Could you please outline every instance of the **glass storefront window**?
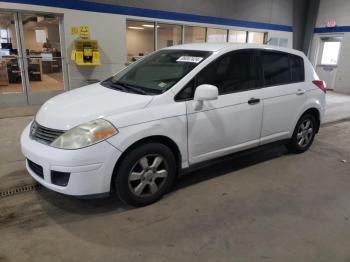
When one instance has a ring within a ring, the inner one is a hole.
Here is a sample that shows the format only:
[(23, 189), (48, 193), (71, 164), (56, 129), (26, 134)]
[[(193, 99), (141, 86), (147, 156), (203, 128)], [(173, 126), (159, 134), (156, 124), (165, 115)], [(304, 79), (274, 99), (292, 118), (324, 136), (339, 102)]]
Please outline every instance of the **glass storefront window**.
[(127, 61), (130, 62), (135, 61), (140, 58), (154, 51), (155, 49), (155, 45), (154, 34), (155, 36), (154, 22), (146, 21), (142, 21), (126, 20), (126, 29), (127, 51)]
[(158, 38), (157, 36), (158, 41), (157, 45), (158, 49), (175, 45), (179, 45), (182, 44), (182, 26), (180, 25), (158, 23), (157, 26)]
[(260, 44), (264, 44), (264, 40), (265, 34), (264, 32), (248, 32), (248, 43)]
[[(167, 47), (184, 43), (224, 42), (241, 43), (253, 43), (264, 44), (265, 32), (249, 32), (242, 30), (215, 28), (209, 28), (198, 26), (170, 24), (145, 21), (141, 21), (127, 20), (127, 48), (128, 52), (127, 59), (128, 63), (135, 61), (142, 56), (149, 54), (155, 50), (155, 33), (157, 33), (157, 49), (161, 49)], [(155, 31), (156, 24), (157, 26)]]
[(206, 29), (203, 27), (189, 26), (185, 26), (184, 29), (184, 43), (201, 43), (205, 42), (205, 33)]
[(207, 42), (227, 42), (227, 30), (225, 29), (207, 28)]
[(246, 31), (229, 30), (229, 35), (228, 42), (237, 43), (246, 43), (247, 33)]

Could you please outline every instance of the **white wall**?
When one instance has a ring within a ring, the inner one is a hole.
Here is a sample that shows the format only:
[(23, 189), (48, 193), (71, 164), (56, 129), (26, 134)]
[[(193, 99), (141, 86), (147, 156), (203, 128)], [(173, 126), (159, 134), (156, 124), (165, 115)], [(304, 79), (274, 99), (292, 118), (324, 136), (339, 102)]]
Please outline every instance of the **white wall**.
[[(325, 27), (325, 23), (330, 20), (336, 20), (338, 26), (350, 26), (350, 0), (321, 0), (316, 24), (316, 27)], [(343, 39), (339, 58), (338, 63), (338, 67), (334, 87), (335, 91), (345, 93), (350, 93), (350, 37), (350, 31), (345, 33), (333, 33), (339, 35), (343, 35)], [(325, 34), (314, 34), (312, 46), (309, 55), (311, 61), (315, 64), (315, 62), (318, 45), (317, 45), (319, 37)], [(327, 33), (324, 35), (332, 35), (331, 33)]]
[(336, 20), (338, 25), (350, 25), (350, 1), (348, 0), (321, 0), (320, 3), (317, 20), (316, 25), (316, 27), (322, 27), (324, 23), (331, 19), (335, 19)]
[(341, 51), (340, 56), (338, 63), (338, 67), (337, 74), (335, 81), (335, 89), (337, 92), (348, 93), (350, 94), (350, 33), (345, 33), (342, 43)]
[(86, 79), (97, 79), (102, 80), (114, 74), (125, 66), (126, 60), (126, 39), (125, 35), (126, 21), (123, 16), (91, 12), (84, 12), (66, 9), (64, 12), (64, 17), (65, 41), (67, 50), (68, 50), (67, 57), (70, 58), (70, 53), (74, 46), (74, 39), (77, 39), (69, 33), (72, 26), (88, 25), (90, 30), (90, 38), (93, 39), (98, 40), (101, 59), (101, 66), (93, 67), (78, 67), (74, 62), (67, 58), (70, 84), (71, 89), (81, 86)]
[(87, 0), (93, 2), (112, 4), (159, 10), (201, 15), (249, 21), (253, 21), (286, 25), (293, 25), (293, 0), (209, 0), (178, 0), (174, 1), (164, 0)]

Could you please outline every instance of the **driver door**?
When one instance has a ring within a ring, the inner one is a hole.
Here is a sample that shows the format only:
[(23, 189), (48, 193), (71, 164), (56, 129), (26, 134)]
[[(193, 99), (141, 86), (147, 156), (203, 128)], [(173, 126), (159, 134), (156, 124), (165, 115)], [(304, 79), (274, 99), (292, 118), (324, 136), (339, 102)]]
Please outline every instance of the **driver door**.
[(263, 109), (262, 96), (262, 91), (259, 87), (261, 83), (256, 64), (256, 55), (255, 50), (240, 50), (223, 55), (210, 64), (200, 72), (198, 74), (183, 91), (188, 93), (188, 88), (192, 89), (192, 98), (195, 91), (195, 87), (204, 84), (208, 84), (215, 85), (219, 90), (219, 96), (217, 100), (205, 101), (201, 108), (197, 109), (193, 98), (186, 101), (188, 125), (188, 142), (189, 160), (191, 164), (207, 160), (259, 145)]

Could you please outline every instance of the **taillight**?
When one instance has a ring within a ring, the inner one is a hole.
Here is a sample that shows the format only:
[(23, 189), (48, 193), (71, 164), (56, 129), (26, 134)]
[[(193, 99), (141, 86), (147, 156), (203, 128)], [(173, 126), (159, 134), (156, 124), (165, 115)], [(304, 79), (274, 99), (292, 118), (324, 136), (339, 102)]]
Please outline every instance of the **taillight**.
[(326, 85), (326, 83), (324, 81), (320, 80), (313, 80), (312, 82), (325, 93), (327, 92)]

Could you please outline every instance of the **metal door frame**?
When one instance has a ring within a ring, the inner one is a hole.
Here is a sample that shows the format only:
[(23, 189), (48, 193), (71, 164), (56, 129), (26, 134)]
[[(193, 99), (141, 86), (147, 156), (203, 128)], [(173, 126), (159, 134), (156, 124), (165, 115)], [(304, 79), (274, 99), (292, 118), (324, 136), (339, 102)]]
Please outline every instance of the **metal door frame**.
[[(344, 38), (344, 34), (335, 33), (333, 34), (325, 33), (327, 34), (320, 34), (316, 35), (316, 42), (317, 40), (316, 47), (316, 51), (315, 53), (313, 65), (317, 73), (317, 69), (323, 66), (326, 67), (331, 67), (337, 69), (338, 67), (339, 59), (341, 52), (343, 43), (342, 43)], [(340, 46), (338, 55), (337, 60), (337, 65), (323, 65), (321, 64), (324, 47), (325, 40), (322, 40), (325, 38), (341, 38), (339, 42), (340, 42)], [(331, 82), (331, 85), (334, 89), (335, 79), (336, 81), (337, 72), (336, 72)]]
[(19, 25), (18, 16), (18, 12), (14, 10), (1, 10), (1, 13), (9, 14), (13, 17), (15, 28), (15, 30), (17, 50), (18, 53), (16, 58), (18, 63), (19, 68), (21, 72), (21, 78), (22, 92), (20, 93), (12, 92), (4, 93), (0, 93), (0, 106), (9, 106), (26, 105), (28, 104), (26, 90), (25, 81), (24, 83), (25, 75), (23, 61), (22, 56), (22, 52), (20, 40)]
[[(316, 41), (315, 45), (315, 49), (313, 58), (311, 53), (312, 63), (315, 68), (320, 64), (318, 64), (320, 52), (323, 51), (323, 46), (321, 51), (321, 46), (323, 41), (322, 38), (326, 38), (339, 37), (344, 38), (344, 34), (334, 33), (335, 34), (331, 34), (325, 33), (327, 34), (315, 34), (314, 39)], [(339, 49), (338, 60), (342, 48), (342, 44), (341, 43), (340, 51)], [(342, 40), (341, 42), (342, 43)]]

